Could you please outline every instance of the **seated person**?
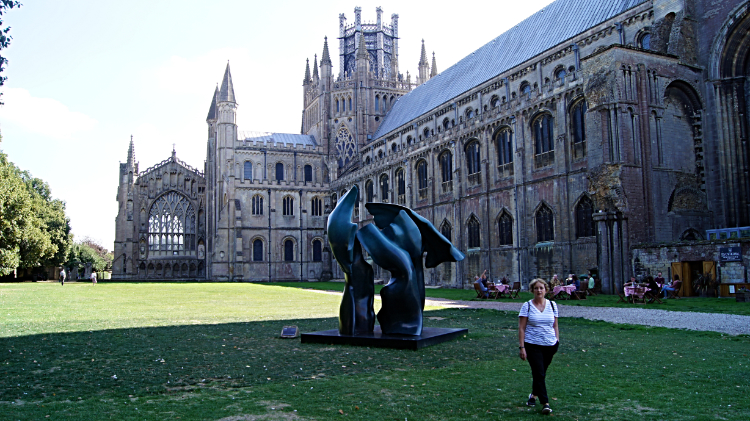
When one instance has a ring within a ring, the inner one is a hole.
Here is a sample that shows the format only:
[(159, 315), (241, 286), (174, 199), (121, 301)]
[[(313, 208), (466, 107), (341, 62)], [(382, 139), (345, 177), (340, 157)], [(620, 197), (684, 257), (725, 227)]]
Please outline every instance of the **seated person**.
[(479, 286), (479, 287), (483, 294), (484, 298), (489, 298), (488, 288), (486, 282), (486, 269), (485, 272), (481, 276), (479, 275), (475, 277), (475, 280), (474, 284)]
[(658, 272), (656, 279), (655, 277), (655, 282), (660, 285), (663, 286), (665, 283), (666, 282), (662, 275), (662, 272)]
[(645, 281), (647, 288), (649, 288), (648, 294), (654, 294), (658, 292), (659, 292), (660, 288), (655, 280), (652, 276), (647, 276), (646, 280)]
[(580, 290), (580, 281), (577, 275), (573, 274), (572, 275), (572, 280), (571, 285), (575, 285), (576, 286), (576, 290)]
[(504, 285), (509, 285), (509, 274), (507, 274), (502, 278), (501, 283)]
[(668, 298), (668, 292), (670, 291), (674, 291), (676, 290), (675, 286), (678, 281), (680, 281), (679, 276), (680, 275), (675, 274), (674, 276), (674, 280), (670, 285), (666, 285), (662, 288), (663, 294), (663, 298), (666, 299)]
[(637, 286), (637, 282), (635, 277), (634, 276), (630, 278), (630, 281), (625, 283), (624, 286), (625, 287), (633, 287)]
[(561, 284), (561, 282), (558, 278), (558, 274), (554, 274), (549, 283), (552, 288)]

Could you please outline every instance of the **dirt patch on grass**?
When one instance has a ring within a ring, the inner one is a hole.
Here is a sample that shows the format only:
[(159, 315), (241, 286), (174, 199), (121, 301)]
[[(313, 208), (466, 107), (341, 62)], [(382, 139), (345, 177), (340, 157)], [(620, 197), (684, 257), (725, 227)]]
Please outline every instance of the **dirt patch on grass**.
[(268, 420), (274, 421), (275, 420), (305, 420), (308, 418), (301, 417), (295, 413), (284, 411), (284, 408), (290, 407), (289, 404), (265, 401), (260, 401), (258, 404), (266, 407), (269, 413), (260, 415), (256, 415), (244, 414), (222, 418), (216, 421), (245, 421)]

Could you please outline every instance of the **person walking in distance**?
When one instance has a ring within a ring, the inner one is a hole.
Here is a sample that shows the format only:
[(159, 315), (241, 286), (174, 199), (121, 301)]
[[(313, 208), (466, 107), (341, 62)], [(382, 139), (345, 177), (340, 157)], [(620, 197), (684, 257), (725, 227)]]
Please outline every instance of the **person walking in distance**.
[(62, 268), (60, 272), (60, 277), (59, 277), (61, 285), (64, 285), (66, 273), (64, 268)]
[(97, 283), (97, 275), (95, 271), (92, 271), (90, 277), (91, 280), (93, 285), (96, 285)]
[(526, 406), (535, 406), (537, 397), (543, 406), (542, 413), (549, 415), (552, 411), (549, 404), (546, 386), (546, 376), (547, 370), (559, 346), (558, 311), (554, 304), (545, 298), (548, 288), (546, 282), (541, 279), (534, 279), (529, 287), (534, 295), (533, 299), (523, 304), (519, 313), (519, 354), (521, 359), (529, 362), (532, 373), (532, 392), (529, 396)]

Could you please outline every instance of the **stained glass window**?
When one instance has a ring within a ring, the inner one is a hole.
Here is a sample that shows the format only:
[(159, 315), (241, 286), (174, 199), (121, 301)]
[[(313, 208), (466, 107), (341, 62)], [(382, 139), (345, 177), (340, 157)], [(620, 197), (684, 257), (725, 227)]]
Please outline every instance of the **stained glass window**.
[(192, 255), (195, 251), (195, 224), (196, 220), (194, 209), (187, 198), (177, 192), (169, 192), (156, 200), (151, 207), (149, 214), (149, 250), (156, 255)]

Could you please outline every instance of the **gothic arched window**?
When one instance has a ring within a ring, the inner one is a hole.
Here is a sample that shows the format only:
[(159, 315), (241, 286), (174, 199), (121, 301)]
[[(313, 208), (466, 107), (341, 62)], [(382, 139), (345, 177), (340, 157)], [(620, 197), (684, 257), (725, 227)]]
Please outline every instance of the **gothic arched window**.
[(284, 243), (284, 261), (294, 261), (294, 243), (291, 239), (287, 239)]
[(559, 68), (555, 70), (554, 75), (555, 79), (558, 80), (562, 80), (564, 79), (566, 75), (566, 71), (564, 67), (559, 67)]
[(591, 199), (586, 196), (583, 196), (575, 208), (576, 226), (576, 238), (588, 237), (595, 236), (594, 224), (593, 221), (594, 205)]
[(252, 163), (249, 161), (245, 161), (244, 164), (243, 178), (246, 180), (252, 180), (253, 178), (253, 172)]
[(452, 153), (446, 150), (439, 156), (439, 160), (442, 179), (443, 184), (444, 183), (452, 181)]
[(474, 109), (472, 108), (468, 108), (467, 110), (466, 108), (465, 115), (467, 120), (473, 118), (474, 116)]
[(370, 179), (365, 183), (366, 197), (366, 203), (373, 202), (374, 196), (374, 188), (373, 183)]
[(513, 221), (511, 215), (504, 210), (498, 220), (499, 240), (499, 245), (513, 245)]
[(275, 167), (276, 179), (277, 180), (279, 181), (284, 180), (284, 167), (282, 163), (277, 163)]
[(317, 197), (313, 197), (311, 201), (311, 210), (312, 216), (322, 216), (323, 212), (323, 203), (321, 199)]
[(169, 192), (156, 200), (151, 207), (149, 213), (149, 237), (148, 241), (150, 250), (162, 255), (184, 255), (193, 254), (195, 250), (195, 224), (196, 220), (194, 210), (187, 197), (175, 192)]
[(529, 83), (528, 82), (524, 82), (521, 84), (520, 91), (521, 93), (525, 95), (527, 95), (531, 93), (531, 87)]
[(446, 221), (448, 220), (444, 220), (443, 224), (441, 226), (440, 231), (443, 236), (449, 241), (452, 241), (452, 230), (450, 224)]
[(336, 99), (336, 113), (339, 113), (340, 111), (340, 104), (339, 99)]
[(283, 216), (293, 216), (294, 214), (294, 200), (291, 196), (287, 196), (283, 198)]
[(313, 254), (312, 259), (314, 262), (318, 262), (322, 261), (322, 244), (320, 240), (317, 239), (313, 241), (312, 246), (312, 252)]
[(304, 168), (304, 181), (307, 182), (311, 182), (313, 181), (312, 170), (312, 166), (310, 165), (305, 165)]
[(335, 143), (338, 156), (338, 167), (341, 169), (348, 167), (350, 162), (353, 160), (356, 154), (356, 148), (353, 136), (346, 127), (342, 125), (337, 132)]
[(417, 167), (418, 189), (421, 190), (427, 188), (427, 164), (425, 160), (421, 160), (417, 163)]
[(263, 261), (263, 241), (259, 239), (257, 239), (253, 241), (253, 261)]
[(375, 111), (379, 111), (379, 107), (380, 99), (379, 95), (376, 95), (375, 98)]
[(640, 38), (640, 47), (647, 50), (650, 50), (650, 46), (651, 34), (649, 33), (644, 33)]
[(587, 105), (585, 100), (581, 100), (575, 103), (571, 109), (571, 124), (573, 143), (578, 143), (585, 142), (586, 138), (585, 129), (585, 116), (587, 109)]
[(532, 131), (534, 135), (535, 145), (535, 154), (537, 155), (554, 150), (553, 127), (553, 119), (551, 115), (544, 113), (533, 120), (532, 125)]
[(498, 165), (502, 165), (509, 164), (513, 162), (512, 140), (512, 133), (509, 127), (504, 127), (497, 132), (495, 136), (495, 140), (497, 152)]
[(537, 234), (537, 242), (554, 241), (554, 221), (552, 210), (546, 205), (542, 205), (537, 212), (535, 217)]
[(472, 215), (467, 225), (468, 231), (468, 248), (480, 248), (480, 237), (481, 225), (478, 219), (473, 215)]
[(480, 152), (480, 146), (478, 141), (475, 140), (468, 143), (465, 149), (466, 154), (467, 170), (468, 174), (470, 175), (479, 173), (481, 171), (480, 160), (481, 157)]
[(260, 195), (254, 195), (251, 200), (252, 215), (263, 215), (263, 197)]
[(387, 200), (389, 191), (389, 178), (387, 174), (383, 174), (380, 178), (380, 186), (381, 200)]

